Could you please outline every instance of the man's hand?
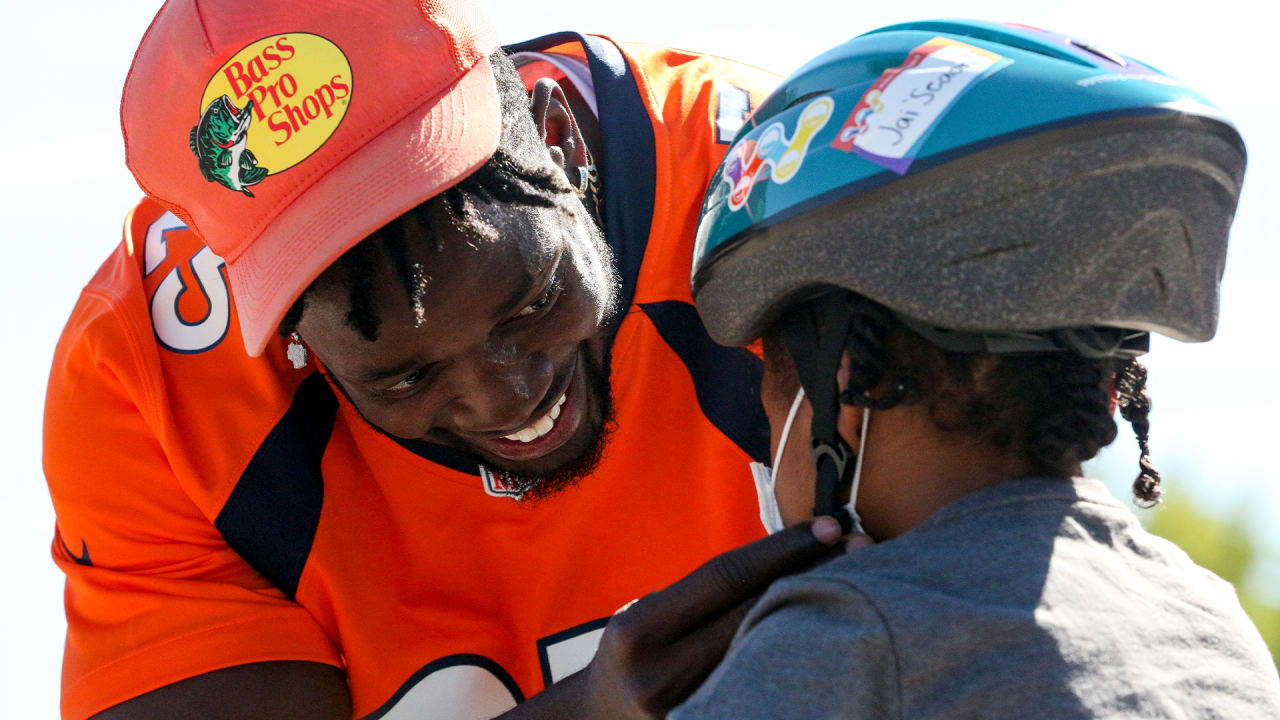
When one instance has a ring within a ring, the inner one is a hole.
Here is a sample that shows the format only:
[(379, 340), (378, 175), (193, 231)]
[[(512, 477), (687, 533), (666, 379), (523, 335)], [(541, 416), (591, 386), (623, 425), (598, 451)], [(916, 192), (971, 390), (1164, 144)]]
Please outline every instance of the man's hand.
[(775, 579), (804, 569), (830, 552), (842, 533), (839, 524), (828, 516), (795, 526), (715, 557), (672, 586), (643, 597), (609, 621), (594, 659), (587, 667), (501, 717), (505, 720), (560, 717), (618, 720), (660, 718), (694, 691), (723, 657), (736, 630), (755, 598)]

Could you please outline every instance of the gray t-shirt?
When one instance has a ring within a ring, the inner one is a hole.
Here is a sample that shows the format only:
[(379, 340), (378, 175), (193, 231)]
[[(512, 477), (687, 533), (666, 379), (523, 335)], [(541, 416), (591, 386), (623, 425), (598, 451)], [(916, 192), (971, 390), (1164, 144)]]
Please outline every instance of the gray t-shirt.
[(689, 700), (670, 714), (672, 720), (782, 718), (956, 719), (1103, 718), (1280, 718), (1280, 678), (1264, 643), (1242, 610), (1231, 586), (1192, 562), (1178, 547), (1143, 530), (1132, 513), (1095, 480), (1024, 479), (985, 488), (946, 506), (922, 525), (896, 539), (846, 554), (809, 572), (774, 583), (742, 624), (724, 661)]

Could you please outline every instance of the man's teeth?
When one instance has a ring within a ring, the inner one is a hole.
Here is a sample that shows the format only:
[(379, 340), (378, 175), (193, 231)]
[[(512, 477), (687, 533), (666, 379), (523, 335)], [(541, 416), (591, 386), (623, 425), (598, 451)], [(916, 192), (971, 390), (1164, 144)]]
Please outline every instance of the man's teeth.
[(518, 441), (524, 443), (529, 443), (549, 433), (552, 429), (561, 412), (561, 406), (566, 402), (566, 395), (562, 395), (548, 413), (523, 429), (504, 438), (510, 441)]

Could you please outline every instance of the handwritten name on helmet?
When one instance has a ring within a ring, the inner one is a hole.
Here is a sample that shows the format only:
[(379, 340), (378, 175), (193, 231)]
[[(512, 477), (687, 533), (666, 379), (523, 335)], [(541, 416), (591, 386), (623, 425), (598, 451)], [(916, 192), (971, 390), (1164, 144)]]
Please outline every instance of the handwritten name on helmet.
[(297, 165), (317, 150), (333, 135), (346, 113), (352, 94), (352, 72), (347, 58), (335, 44), (320, 35), (305, 33), (287, 33), (260, 39), (237, 52), (210, 78), (199, 105), (202, 120), (210, 113), (234, 113), (243, 142), (230, 170), (230, 182), (217, 171), (208, 172), (206, 166), (216, 167), (230, 158), (205, 157), (201, 149), (216, 151), (225, 141), (197, 142), (203, 123), (194, 129), (192, 145), (206, 178), (243, 192), (242, 183), (235, 177), (237, 165), (252, 157), (253, 169), (267, 171), (253, 183)]

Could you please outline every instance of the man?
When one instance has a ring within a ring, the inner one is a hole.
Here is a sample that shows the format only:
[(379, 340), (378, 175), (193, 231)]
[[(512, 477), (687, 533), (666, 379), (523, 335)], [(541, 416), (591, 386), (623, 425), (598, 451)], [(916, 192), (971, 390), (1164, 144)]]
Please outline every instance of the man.
[[(125, 87), (121, 114), (130, 167), (149, 196), (129, 216), (124, 241), (85, 290), (57, 350), (47, 403), (45, 467), (58, 516), (54, 556), (68, 576), (63, 712), (65, 717), (489, 717), (508, 711), (530, 717), (621, 717), (634, 710), (662, 712), (695, 686), (726, 644), (746, 596), (775, 574), (822, 551), (829, 523), (721, 560), (604, 626), (618, 607), (681, 577), (711, 555), (757, 536), (742, 466), (768, 447), (757, 397), (758, 365), (746, 351), (719, 349), (705, 336), (689, 301), (688, 260), (702, 187), (749, 105), (774, 78), (723, 60), (569, 34), (513, 48), (533, 88), (532, 97), (474, 9), (460, 3), (377, 2), (366, 5), (173, 1), (162, 8), (142, 42)], [(516, 703), (571, 675), (536, 703)]]

